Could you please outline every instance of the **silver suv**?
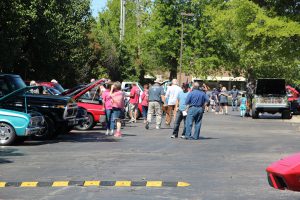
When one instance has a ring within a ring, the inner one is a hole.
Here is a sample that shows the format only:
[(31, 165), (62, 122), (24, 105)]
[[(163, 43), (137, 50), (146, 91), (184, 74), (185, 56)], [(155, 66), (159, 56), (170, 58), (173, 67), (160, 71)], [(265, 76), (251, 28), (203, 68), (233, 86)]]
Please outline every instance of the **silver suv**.
[(277, 113), (281, 113), (282, 118), (285, 119), (291, 119), (292, 115), (291, 116), (290, 105), (288, 101), (288, 97), (286, 92), (285, 83), (285, 79), (258, 79), (256, 83), (256, 88), (254, 92), (254, 97), (252, 101), (252, 118), (255, 119), (259, 117), (259, 113), (263, 113), (265, 112), (273, 114)]

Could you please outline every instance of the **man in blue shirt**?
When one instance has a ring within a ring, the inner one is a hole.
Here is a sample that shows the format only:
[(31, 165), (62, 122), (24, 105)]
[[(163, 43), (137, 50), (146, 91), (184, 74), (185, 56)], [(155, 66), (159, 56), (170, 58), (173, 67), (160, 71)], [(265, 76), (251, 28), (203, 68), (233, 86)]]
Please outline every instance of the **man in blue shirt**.
[[(200, 132), (203, 114), (205, 105), (208, 103), (208, 98), (206, 94), (200, 89), (200, 84), (196, 81), (193, 85), (193, 91), (189, 93), (185, 102), (188, 108), (188, 110), (186, 122), (186, 131), (185, 135), (186, 139), (195, 140), (199, 139)], [(192, 137), (191, 134), (193, 124), (194, 121), (195, 123), (194, 134)]]
[(177, 99), (175, 107), (175, 111), (177, 111), (176, 117), (174, 125), (173, 133), (171, 137), (172, 138), (177, 138), (181, 121), (184, 120), (184, 127), (181, 138), (185, 138), (185, 134), (186, 128), (185, 123), (186, 125), (186, 104), (185, 104), (187, 96), (188, 96), (189, 92), (188, 93), (189, 85), (187, 84), (183, 84), (182, 86), (182, 90), (179, 94)]

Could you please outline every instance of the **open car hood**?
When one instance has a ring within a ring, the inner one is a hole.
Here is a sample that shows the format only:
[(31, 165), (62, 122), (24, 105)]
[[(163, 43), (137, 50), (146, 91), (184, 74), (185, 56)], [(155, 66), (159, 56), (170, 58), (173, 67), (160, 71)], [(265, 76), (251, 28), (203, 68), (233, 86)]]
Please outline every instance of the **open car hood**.
[(258, 95), (270, 95), (268, 94), (277, 95), (286, 95), (285, 79), (258, 79), (256, 85), (256, 92), (254, 92)]

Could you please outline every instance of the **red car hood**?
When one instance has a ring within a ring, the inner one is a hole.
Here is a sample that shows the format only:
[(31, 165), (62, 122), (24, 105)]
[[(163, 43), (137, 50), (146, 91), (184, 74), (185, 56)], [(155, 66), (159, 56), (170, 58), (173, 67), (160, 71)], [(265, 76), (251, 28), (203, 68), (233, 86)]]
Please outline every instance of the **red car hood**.
[(266, 170), (282, 174), (291, 173), (299, 173), (300, 175), (300, 153), (296, 153), (298, 154), (294, 154), (281, 159), (281, 160), (278, 161), (273, 163), (269, 166), (268, 166)]

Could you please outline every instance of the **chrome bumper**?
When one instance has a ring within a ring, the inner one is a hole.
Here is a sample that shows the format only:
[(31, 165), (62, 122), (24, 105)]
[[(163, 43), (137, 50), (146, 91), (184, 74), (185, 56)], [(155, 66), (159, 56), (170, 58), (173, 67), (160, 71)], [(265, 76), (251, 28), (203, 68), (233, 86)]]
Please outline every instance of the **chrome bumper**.
[(26, 128), (25, 135), (26, 136), (34, 135), (39, 134), (44, 130), (44, 127), (34, 127), (30, 128)]

